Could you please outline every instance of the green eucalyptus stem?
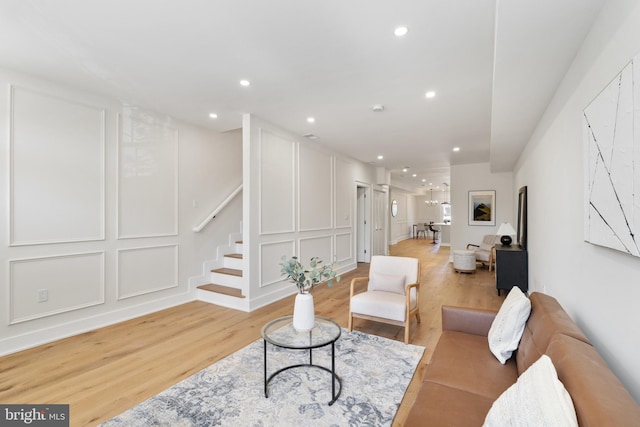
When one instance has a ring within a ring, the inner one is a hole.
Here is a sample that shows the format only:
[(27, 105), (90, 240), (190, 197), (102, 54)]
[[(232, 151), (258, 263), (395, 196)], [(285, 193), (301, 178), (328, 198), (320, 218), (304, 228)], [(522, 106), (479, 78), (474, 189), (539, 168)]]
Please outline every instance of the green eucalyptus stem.
[(333, 269), (333, 265), (324, 265), (322, 260), (318, 257), (312, 257), (310, 260), (310, 269), (307, 269), (299, 262), (298, 257), (291, 257), (288, 261), (286, 256), (282, 255), (282, 261), (280, 264), (281, 268), (281, 272), (287, 279), (296, 284), (300, 293), (308, 293), (312, 291), (315, 285), (323, 281), (327, 281), (328, 286), (332, 286), (334, 280), (339, 283), (340, 277)]

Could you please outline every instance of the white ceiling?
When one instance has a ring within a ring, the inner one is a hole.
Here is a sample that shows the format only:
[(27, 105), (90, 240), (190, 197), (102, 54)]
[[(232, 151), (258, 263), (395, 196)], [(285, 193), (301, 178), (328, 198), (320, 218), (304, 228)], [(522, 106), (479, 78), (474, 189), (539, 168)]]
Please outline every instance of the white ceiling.
[[(401, 1), (365, 0), (109, 0), (0, 0), (0, 66), (154, 110), (219, 132), (241, 127), (241, 114), (253, 113), (299, 135), (311, 133), (318, 136), (317, 142), (367, 163), (391, 169), (392, 181), (420, 189), (423, 177), (435, 187), (449, 181), (449, 165), (490, 161), (494, 171), (510, 171), (605, 0), (419, 0)], [(397, 25), (407, 25), (410, 33), (399, 39), (392, 34)], [(383, 113), (370, 110), (373, 104), (385, 105)], [(240, 78), (252, 81), (249, 88), (239, 86)], [(432, 100), (424, 96), (428, 89), (438, 93)], [(207, 116), (212, 112), (219, 114), (215, 121)], [(310, 115), (317, 120), (311, 125), (306, 120)], [(408, 174), (401, 171), (403, 166), (410, 166)]]

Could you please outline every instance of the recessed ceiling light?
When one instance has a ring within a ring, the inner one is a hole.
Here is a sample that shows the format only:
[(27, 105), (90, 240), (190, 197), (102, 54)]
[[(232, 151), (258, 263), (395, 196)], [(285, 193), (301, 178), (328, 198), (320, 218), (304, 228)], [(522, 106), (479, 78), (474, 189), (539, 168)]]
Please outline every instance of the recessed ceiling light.
[(412, 177), (417, 177), (417, 174), (413, 174)]
[(402, 169), (403, 172), (407, 172), (409, 169), (409, 167), (407, 166)]
[(309, 117), (306, 119), (308, 123), (313, 123), (315, 122), (315, 118), (313, 117)]
[(427, 92), (426, 91), (426, 95), (425, 93), (426, 98), (434, 98), (436, 96), (436, 92), (431, 90)]
[(385, 157), (382, 155), (378, 155), (377, 158), (379, 160), (381, 160)]
[(458, 152), (460, 151), (460, 147), (454, 147), (453, 150), (454, 152)]
[(210, 112), (209, 117), (213, 119), (217, 119), (218, 117), (219, 116), (215, 113), (211, 113)]
[(244, 87), (247, 87), (251, 85), (249, 84), (251, 84), (249, 80), (243, 79), (244, 80), (240, 80), (240, 85)]
[(402, 37), (406, 35), (408, 32), (408, 28), (405, 26), (398, 26), (394, 31), (394, 35), (398, 37)]
[(422, 179), (422, 182), (426, 182), (426, 179)]
[(430, 186), (433, 185), (431, 182), (429, 184)]

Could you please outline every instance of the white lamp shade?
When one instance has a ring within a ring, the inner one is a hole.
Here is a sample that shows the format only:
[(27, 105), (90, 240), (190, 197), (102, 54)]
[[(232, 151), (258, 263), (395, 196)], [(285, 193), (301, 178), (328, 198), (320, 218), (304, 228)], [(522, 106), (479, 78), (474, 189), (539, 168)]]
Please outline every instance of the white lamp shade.
[(504, 236), (508, 235), (509, 236), (516, 235), (516, 232), (511, 224), (507, 222), (503, 222), (500, 226), (496, 234), (496, 235), (500, 236)]

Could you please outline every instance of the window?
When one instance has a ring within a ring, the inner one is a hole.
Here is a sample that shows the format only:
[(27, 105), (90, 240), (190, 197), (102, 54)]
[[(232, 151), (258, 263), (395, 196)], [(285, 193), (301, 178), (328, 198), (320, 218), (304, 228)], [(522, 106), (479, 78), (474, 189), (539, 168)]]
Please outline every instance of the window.
[(447, 223), (450, 222), (451, 222), (451, 205), (449, 204), (442, 204), (443, 218), (443, 222)]

